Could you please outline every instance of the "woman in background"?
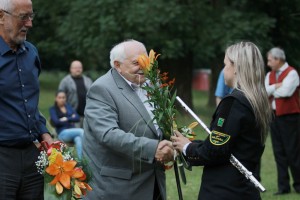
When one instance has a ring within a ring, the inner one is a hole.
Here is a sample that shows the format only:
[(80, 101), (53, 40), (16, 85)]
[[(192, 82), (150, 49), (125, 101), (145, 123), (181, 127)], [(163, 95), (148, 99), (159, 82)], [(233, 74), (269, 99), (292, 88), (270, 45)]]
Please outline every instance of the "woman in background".
[(50, 113), (50, 117), (51, 123), (56, 129), (56, 131), (58, 135), (58, 139), (63, 142), (70, 142), (75, 143), (75, 145), (78, 157), (80, 160), (82, 157), (82, 141), (84, 130), (81, 128), (75, 128), (75, 127), (74, 123), (80, 121), (80, 117), (79, 116), (76, 112), (70, 105), (66, 104), (66, 95), (64, 91), (59, 90), (56, 94), (54, 106), (51, 107), (49, 111)]
[(265, 68), (262, 56), (256, 45), (250, 42), (240, 42), (227, 48), (224, 60), (224, 76), (226, 85), (234, 89), (231, 94), (222, 99), (213, 116), (210, 129), (211, 133), (205, 141), (195, 141), (191, 142), (177, 131), (176, 136), (172, 136), (173, 145), (175, 149), (183, 153), (188, 161), (193, 165), (203, 165), (204, 167), (201, 186), (198, 199), (221, 200), (241, 200), (256, 200), (261, 199), (259, 191), (255, 188), (253, 184), (230, 163), (229, 159), (232, 153), (249, 171), (254, 171), (258, 164), (264, 150), (268, 128), (271, 117), (271, 111), (269, 108), (268, 97), (264, 86)]

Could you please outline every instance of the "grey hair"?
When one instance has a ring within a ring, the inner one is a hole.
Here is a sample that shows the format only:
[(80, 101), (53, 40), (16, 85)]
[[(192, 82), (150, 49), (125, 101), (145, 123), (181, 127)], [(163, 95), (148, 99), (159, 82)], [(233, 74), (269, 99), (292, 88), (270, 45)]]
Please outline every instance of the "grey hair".
[(144, 46), (145, 50), (146, 49), (143, 43), (137, 41), (132, 39), (128, 39), (116, 45), (111, 49), (110, 54), (110, 64), (113, 69), (114, 67), (114, 62), (117, 61), (122, 62), (127, 58), (125, 50), (126, 44), (130, 43), (131, 42), (135, 42), (140, 44)]
[(236, 79), (235, 88), (243, 92), (250, 103), (253, 109), (256, 120), (257, 125), (261, 128), (261, 135), (262, 143), (265, 143), (267, 137), (268, 129), (271, 118), (271, 110), (269, 105), (268, 96), (264, 84), (265, 74), (264, 67), (265, 69), (263, 58), (258, 47), (254, 44), (250, 42), (240, 42), (235, 44), (228, 47), (225, 54), (229, 60), (233, 63), (233, 65), (236, 69)]
[(272, 49), (268, 51), (267, 55), (270, 55), (274, 58), (279, 59), (283, 61), (286, 61), (286, 58), (285, 53), (281, 48), (276, 47), (272, 48)]
[(13, 9), (13, 5), (12, 0), (0, 0), (0, 9), (3, 10), (8, 11), (12, 11)]

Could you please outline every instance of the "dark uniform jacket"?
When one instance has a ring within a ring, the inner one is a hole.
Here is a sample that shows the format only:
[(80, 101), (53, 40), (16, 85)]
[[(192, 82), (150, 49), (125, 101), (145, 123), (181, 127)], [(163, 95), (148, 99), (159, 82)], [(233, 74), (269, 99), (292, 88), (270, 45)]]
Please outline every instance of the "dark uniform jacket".
[(253, 110), (249, 102), (242, 92), (235, 89), (231, 94), (227, 96), (221, 101), (214, 114), (211, 124), (211, 135), (204, 141), (196, 141), (192, 143), (187, 147), (186, 154), (187, 160), (193, 165), (204, 165), (202, 180), (201, 186), (198, 199), (205, 200), (251, 200), (261, 199), (259, 192), (229, 161), (231, 153), (249, 170), (253, 172), (258, 164), (264, 149), (264, 145), (262, 145), (261, 133), (261, 129), (257, 126)]

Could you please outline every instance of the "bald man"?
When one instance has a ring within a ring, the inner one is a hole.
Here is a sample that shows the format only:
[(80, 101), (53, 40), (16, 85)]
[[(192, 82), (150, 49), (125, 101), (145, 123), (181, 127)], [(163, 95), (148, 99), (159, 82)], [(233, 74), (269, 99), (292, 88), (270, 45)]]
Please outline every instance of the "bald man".
[(88, 90), (92, 83), (92, 80), (88, 77), (84, 75), (83, 74), (83, 66), (81, 62), (77, 60), (76, 60), (71, 63), (70, 68), (70, 74), (69, 74), (62, 79), (59, 85), (59, 90), (63, 90), (66, 93), (67, 97), (67, 103), (71, 105), (81, 117), (81, 122), (78, 126), (82, 128), (82, 123), (84, 115), (84, 111), (86, 102), (86, 94)]

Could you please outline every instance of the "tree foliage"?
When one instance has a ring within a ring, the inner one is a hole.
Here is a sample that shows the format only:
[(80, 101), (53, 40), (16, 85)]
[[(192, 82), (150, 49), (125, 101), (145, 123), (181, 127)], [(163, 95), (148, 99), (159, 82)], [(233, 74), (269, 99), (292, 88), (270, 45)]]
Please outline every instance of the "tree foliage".
[(62, 1), (54, 0), (50, 1), (34, 0), (34, 7), (38, 12), (38, 16), (35, 22), (35, 28), (31, 31), (30, 40), (36, 44), (40, 52), (44, 67), (48, 69), (57, 68), (64, 69), (68, 68), (70, 61), (74, 59), (79, 59), (83, 61), (85, 68), (97, 70), (107, 70), (109, 66), (109, 52), (113, 45), (125, 39), (133, 38), (144, 43), (148, 49), (153, 49), (162, 54), (160, 61), (163, 70), (170, 72), (170, 76), (176, 77), (176, 85), (179, 95), (191, 106), (191, 92), (193, 69), (198, 68), (211, 68), (212, 72), (211, 81), (211, 95), (210, 102), (214, 102), (213, 97), (217, 76), (223, 65), (224, 51), (229, 44), (242, 40), (252, 41), (260, 47), (263, 54), (274, 45), (283, 47), (287, 53), (287, 57), (296, 65), (299, 61), (299, 26), (296, 25), (300, 18), (300, 3), (296, 0), (287, 1), (273, 0), (262, 0), (258, 1), (244, 0), (236, 1), (206, 0), (202, 1), (194, 0), (175, 0), (171, 1), (153, 0), (149, 1), (135, 0), (122, 1), (118, 0), (86, 0)]

